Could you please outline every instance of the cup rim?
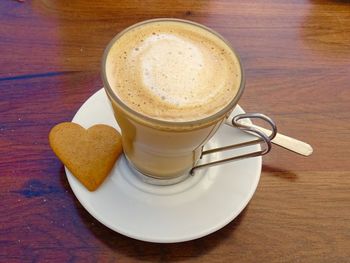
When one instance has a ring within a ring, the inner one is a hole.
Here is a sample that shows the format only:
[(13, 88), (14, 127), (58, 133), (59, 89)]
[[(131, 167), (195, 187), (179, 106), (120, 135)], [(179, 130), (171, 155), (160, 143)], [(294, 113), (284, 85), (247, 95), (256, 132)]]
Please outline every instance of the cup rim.
[[(113, 37), (105, 49), (103, 54), (102, 61), (102, 65), (101, 73), (105, 91), (106, 91), (108, 96), (113, 100), (125, 111), (131, 115), (148, 123), (154, 124), (160, 126), (176, 127), (201, 126), (214, 121), (221, 117), (232, 110), (239, 100), (243, 93), (245, 86), (245, 75), (241, 60), (239, 56), (228, 40), (227, 41), (224, 37), (214, 30), (203, 25), (189, 20), (173, 18), (156, 18), (142, 21), (132, 25), (126, 28)], [(117, 96), (113, 91), (109, 83), (106, 72), (106, 65), (107, 59), (111, 49), (116, 41), (127, 32), (132, 29), (148, 23), (163, 22), (171, 21), (185, 23), (202, 28), (217, 36), (219, 38), (230, 48), (237, 59), (241, 73), (241, 79), (239, 87), (237, 92), (234, 98), (223, 108), (219, 111), (212, 115), (197, 120), (185, 121), (170, 121), (153, 118), (145, 115), (134, 110), (127, 105), (120, 99)]]

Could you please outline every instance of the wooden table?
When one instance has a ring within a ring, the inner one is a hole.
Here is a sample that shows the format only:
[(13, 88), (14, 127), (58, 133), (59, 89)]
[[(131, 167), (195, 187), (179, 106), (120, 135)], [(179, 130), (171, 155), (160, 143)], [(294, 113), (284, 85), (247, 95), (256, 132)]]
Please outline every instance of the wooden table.
[[(346, 1), (231, 1), (227, 0), (201, 1), (124, 1), (32, 0), (22, 1), (1, 0), (0, 5), (0, 248), (0, 262), (199, 262), (350, 262), (350, 3)], [(62, 165), (48, 146), (48, 131), (57, 123), (70, 120), (84, 101), (101, 87), (100, 63), (103, 50), (111, 38), (122, 29), (139, 21), (157, 17), (170, 17), (183, 18), (202, 23), (216, 30), (229, 39), (241, 56), (246, 72), (246, 91), (240, 103), (248, 112), (261, 111), (273, 117), (282, 132), (310, 143), (314, 148), (314, 154), (307, 158), (296, 155), (277, 147), (264, 159), (262, 175), (258, 188), (247, 208), (233, 221), (221, 230), (200, 239), (178, 244), (157, 244), (138, 241), (113, 232), (94, 219), (79, 203), (70, 189)]]

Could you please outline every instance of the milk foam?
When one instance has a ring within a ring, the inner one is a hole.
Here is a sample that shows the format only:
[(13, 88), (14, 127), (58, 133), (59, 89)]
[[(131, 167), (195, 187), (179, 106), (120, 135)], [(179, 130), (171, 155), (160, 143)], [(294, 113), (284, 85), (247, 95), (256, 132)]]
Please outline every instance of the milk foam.
[[(179, 37), (167, 34), (162, 34), (157, 37), (150, 37), (146, 39), (144, 48), (148, 49), (141, 58), (142, 64), (142, 76), (145, 88), (148, 88), (151, 93), (168, 103), (179, 106), (191, 103), (194, 98), (189, 99), (192, 93), (199, 87), (197, 77), (201, 72), (203, 61), (203, 57), (199, 49), (194, 45), (184, 40)], [(190, 84), (188, 81), (189, 79), (194, 79)], [(180, 64), (181, 66), (181, 71), (178, 70)]]
[(229, 47), (219, 38), (206, 30), (196, 26), (172, 21), (149, 23), (130, 30), (115, 42), (107, 59), (107, 78), (114, 92), (127, 106), (140, 113), (156, 119), (171, 121), (190, 121), (200, 119), (216, 113), (226, 106), (236, 96), (241, 80), (241, 74), (238, 60)]

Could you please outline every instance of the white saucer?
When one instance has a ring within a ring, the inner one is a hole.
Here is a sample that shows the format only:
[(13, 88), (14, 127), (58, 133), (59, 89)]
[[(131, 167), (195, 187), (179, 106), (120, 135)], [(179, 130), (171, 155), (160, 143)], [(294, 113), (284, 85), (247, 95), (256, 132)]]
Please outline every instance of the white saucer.
[[(90, 192), (66, 169), (67, 178), (74, 193), (80, 202), (90, 214), (103, 224), (113, 230), (126, 236), (145, 241), (165, 243), (187, 241), (205, 236), (223, 227), (230, 222), (245, 208), (255, 191), (260, 177), (262, 161), (262, 157), (257, 157), (233, 162), (196, 171), (195, 175), (178, 184), (167, 186), (150, 185), (143, 182), (128, 167), (125, 157), (121, 156), (104, 183), (94, 192)], [(86, 128), (99, 123), (110, 125), (121, 131), (114, 118), (110, 104), (103, 89), (100, 89), (81, 106), (72, 121)], [(210, 148), (251, 140), (253, 137), (227, 125), (223, 125), (208, 144)], [(260, 146), (256, 145), (226, 153), (216, 153), (211, 159), (222, 158), (232, 153), (237, 154), (259, 150)], [(236, 115), (244, 112), (238, 105), (232, 114)]]

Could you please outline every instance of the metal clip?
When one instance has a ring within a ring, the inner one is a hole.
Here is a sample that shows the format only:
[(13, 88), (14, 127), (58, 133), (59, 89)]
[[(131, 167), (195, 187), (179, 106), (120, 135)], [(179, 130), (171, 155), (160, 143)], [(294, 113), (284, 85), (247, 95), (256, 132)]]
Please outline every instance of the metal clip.
[[(265, 115), (260, 113), (248, 113), (246, 114), (240, 114), (236, 116), (232, 119), (232, 125), (237, 128), (248, 133), (253, 134), (259, 138), (252, 141), (231, 145), (212, 149), (203, 151), (200, 158), (201, 158), (205, 155), (211, 154), (217, 152), (229, 150), (252, 145), (259, 144), (263, 146), (262, 150), (250, 153), (232, 157), (207, 163), (201, 164), (193, 167), (190, 174), (193, 174), (194, 170), (199, 169), (204, 167), (208, 167), (232, 161), (253, 157), (262, 156), (268, 153), (271, 149), (271, 140), (276, 136), (277, 132), (277, 127), (275, 123), (272, 119)], [(261, 119), (269, 124), (272, 128), (272, 132), (270, 136), (267, 135), (263, 132), (256, 128), (252, 127), (245, 123), (239, 122), (239, 120), (246, 119), (248, 118), (257, 119)]]

